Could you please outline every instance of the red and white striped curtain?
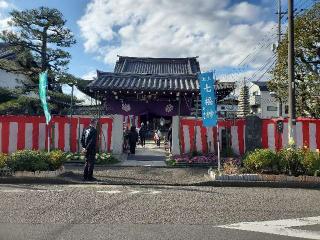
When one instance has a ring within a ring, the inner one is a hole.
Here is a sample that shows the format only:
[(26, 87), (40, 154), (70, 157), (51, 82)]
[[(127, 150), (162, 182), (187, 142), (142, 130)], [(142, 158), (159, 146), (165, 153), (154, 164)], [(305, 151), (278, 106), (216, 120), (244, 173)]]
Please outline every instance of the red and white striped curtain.
[[(53, 149), (59, 149), (68, 152), (75, 152), (79, 150), (78, 142), (84, 128), (88, 126), (90, 122), (90, 117), (73, 117), (71, 120), (69, 117), (61, 116), (54, 116), (48, 126), (46, 125), (44, 116), (0, 116), (0, 152), (9, 153), (24, 149), (47, 150), (48, 142), (48, 132), (50, 135), (50, 144)], [(101, 127), (99, 133), (99, 146), (101, 151), (107, 152), (111, 151), (112, 128), (113, 122), (112, 118), (104, 117), (99, 120)]]
[[(180, 141), (182, 149), (182, 153), (186, 153), (190, 152), (194, 150), (202, 152), (215, 152), (216, 145), (217, 141), (217, 131), (216, 127), (204, 127), (202, 124), (202, 120), (188, 119), (181, 119), (180, 124)], [(234, 121), (218, 121), (219, 129), (219, 133), (221, 143), (221, 133), (223, 129), (227, 128), (231, 128), (231, 145), (234, 152), (238, 154), (243, 154), (245, 150), (245, 120), (238, 120)]]
[(141, 127), (140, 116), (130, 115), (124, 115), (123, 118), (124, 127), (126, 127), (130, 128), (131, 126), (135, 126), (139, 128)]
[[(216, 128), (207, 128), (202, 126), (202, 121), (188, 118), (180, 120), (180, 140), (182, 151), (182, 153), (187, 153), (193, 150), (204, 152), (214, 152), (217, 140), (217, 133)], [(304, 146), (313, 150), (320, 149), (320, 119), (298, 118), (296, 126), (296, 146), (300, 148)], [(276, 129), (277, 119), (262, 119), (262, 131), (261, 133), (262, 147), (276, 150), (280, 150), (288, 145), (288, 122), (286, 118), (284, 121), (283, 133), (279, 133)], [(232, 120), (218, 121), (220, 141), (221, 143), (221, 131), (226, 128), (229, 128), (231, 133), (231, 147), (236, 154), (244, 155), (246, 149), (245, 142), (245, 119), (238, 119), (234, 121)]]

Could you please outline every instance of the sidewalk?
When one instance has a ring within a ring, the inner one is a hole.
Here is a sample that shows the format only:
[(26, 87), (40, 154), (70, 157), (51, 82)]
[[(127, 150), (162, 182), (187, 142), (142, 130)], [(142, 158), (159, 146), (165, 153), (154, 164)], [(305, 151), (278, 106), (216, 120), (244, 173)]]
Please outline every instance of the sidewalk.
[(151, 167), (149, 166), (156, 167), (165, 167), (166, 165), (165, 161), (167, 156), (168, 152), (165, 151), (163, 144), (162, 144), (160, 148), (156, 146), (154, 142), (150, 141), (146, 141), (146, 145), (143, 147), (140, 145), (137, 146), (135, 155), (129, 154), (122, 154), (121, 158), (121, 162), (117, 164), (114, 165), (117, 166), (132, 166)]
[(142, 167), (108, 166), (97, 166), (94, 171), (94, 175), (98, 180), (93, 182), (82, 181), (83, 169), (83, 165), (74, 166), (66, 166), (65, 170), (63, 173), (53, 177), (40, 173), (39, 175), (31, 173), (27, 176), (8, 176), (0, 177), (0, 184), (83, 184), (106, 185), (156, 185), (179, 186), (201, 186), (224, 187), (257, 187), (280, 188), (306, 188), (320, 190), (320, 181), (310, 182), (288, 181), (277, 181), (231, 180), (213, 180), (208, 173), (208, 169), (204, 168), (175, 168), (153, 167)]

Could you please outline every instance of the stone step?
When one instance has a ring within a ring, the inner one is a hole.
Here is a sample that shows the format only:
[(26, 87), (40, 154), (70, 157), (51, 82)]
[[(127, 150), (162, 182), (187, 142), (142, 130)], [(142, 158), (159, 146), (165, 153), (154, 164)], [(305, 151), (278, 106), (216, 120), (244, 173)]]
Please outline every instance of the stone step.
[(128, 154), (127, 160), (144, 161), (165, 161), (166, 157), (165, 156), (161, 156), (147, 155), (134, 155), (130, 154), (129, 156)]

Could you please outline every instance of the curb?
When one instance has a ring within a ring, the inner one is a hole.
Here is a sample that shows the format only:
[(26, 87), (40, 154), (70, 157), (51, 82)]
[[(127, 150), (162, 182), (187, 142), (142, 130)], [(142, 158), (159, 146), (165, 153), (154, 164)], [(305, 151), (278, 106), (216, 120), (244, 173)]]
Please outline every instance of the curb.
[(89, 182), (85, 182), (65, 177), (49, 177), (45, 178), (41, 177), (0, 177), (0, 184), (46, 184), (69, 185), (79, 185), (83, 184), (90, 185), (114, 185), (149, 186), (183, 186), (187, 187), (196, 186), (201, 186), (224, 187), (255, 187), (262, 188), (260, 187), (269, 188), (292, 188), (315, 189), (320, 189), (320, 183), (300, 182), (286, 182), (264, 181), (233, 181), (229, 180), (225, 181), (221, 180), (207, 181), (192, 183), (154, 183), (132, 182), (111, 182), (105, 181)]
[[(178, 166), (180, 165), (174, 166), (142, 166), (137, 166), (131, 165), (133, 166), (127, 165), (120, 165), (114, 164), (110, 165), (100, 164), (95, 164), (95, 171), (97, 167), (98, 168), (103, 168), (103, 167), (107, 169), (114, 168), (157, 168), (176, 169), (184, 169), (188, 168), (203, 169), (208, 169), (208, 166), (190, 166), (184, 165)], [(65, 163), (64, 166), (67, 167), (83, 167), (84, 165), (84, 163), (73, 162), (71, 163)]]

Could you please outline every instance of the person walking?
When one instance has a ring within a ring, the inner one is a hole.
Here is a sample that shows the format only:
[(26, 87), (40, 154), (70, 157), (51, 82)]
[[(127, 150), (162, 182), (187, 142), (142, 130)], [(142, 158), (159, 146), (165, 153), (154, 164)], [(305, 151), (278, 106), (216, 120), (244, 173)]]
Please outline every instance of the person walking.
[(144, 123), (141, 123), (141, 127), (139, 131), (140, 140), (141, 142), (141, 146), (144, 147), (145, 145), (146, 136), (147, 132), (146, 125), (145, 127)]
[(128, 135), (128, 139), (130, 148), (130, 152), (131, 154), (135, 154), (136, 144), (138, 140), (138, 134), (136, 130), (136, 127), (134, 126), (132, 126)]
[(156, 143), (156, 145), (160, 148), (161, 137), (161, 133), (160, 129), (157, 129), (155, 132), (155, 136), (154, 136)]
[(89, 127), (85, 128), (83, 131), (81, 139), (82, 151), (83, 154), (85, 154), (85, 163), (83, 176), (83, 180), (87, 181), (92, 181), (96, 180), (93, 176), (93, 172), (95, 160), (96, 151), (97, 133), (96, 127), (97, 123), (97, 119), (91, 119)]
[(127, 126), (124, 132), (124, 145), (123, 149), (125, 153), (126, 152), (129, 150), (129, 139), (128, 141), (129, 137), (129, 131), (130, 133), (129, 128), (128, 126)]

